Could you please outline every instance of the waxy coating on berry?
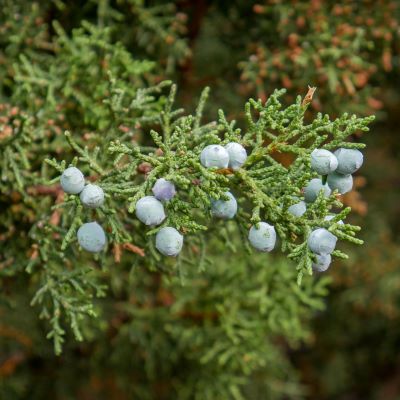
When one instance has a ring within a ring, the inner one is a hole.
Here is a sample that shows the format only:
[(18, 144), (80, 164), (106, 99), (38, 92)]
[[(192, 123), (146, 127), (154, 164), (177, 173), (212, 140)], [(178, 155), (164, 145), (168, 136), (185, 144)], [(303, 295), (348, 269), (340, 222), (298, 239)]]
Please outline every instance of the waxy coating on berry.
[(245, 162), (247, 158), (247, 153), (245, 149), (241, 144), (235, 142), (231, 142), (226, 145), (225, 146), (226, 151), (228, 152), (229, 158), (229, 162), (228, 166), (233, 170), (238, 170)]
[(311, 168), (319, 174), (322, 175), (327, 175), (331, 173), (337, 169), (338, 165), (338, 161), (335, 155), (329, 151), (324, 149), (315, 149), (311, 154)]
[(313, 270), (317, 271), (318, 272), (323, 272), (327, 270), (330, 266), (332, 259), (330, 254), (316, 254), (315, 257), (315, 262), (313, 262), (312, 266)]
[(313, 253), (320, 254), (329, 254), (333, 252), (335, 248), (337, 241), (337, 237), (327, 230), (323, 228), (319, 228), (313, 231), (312, 231), (308, 239), (308, 246)]
[(176, 192), (175, 185), (171, 182), (163, 178), (159, 178), (155, 183), (152, 189), (152, 191), (154, 195), (158, 200), (162, 200), (166, 201), (170, 200), (175, 196)]
[(200, 156), (200, 160), (202, 165), (207, 168), (217, 167), (218, 168), (227, 168), (229, 163), (229, 155), (226, 149), (220, 145), (207, 145), (202, 151)]
[[(336, 215), (332, 214), (334, 215), (329, 215), (325, 216), (324, 220), (327, 221), (329, 221), (336, 217)], [(340, 220), (336, 223), (342, 225), (345, 223), (341, 220)]]
[(136, 215), (138, 219), (142, 222), (147, 225), (158, 225), (162, 223), (166, 216), (163, 204), (153, 196), (145, 196), (139, 200), (136, 204)]
[(80, 199), (83, 205), (90, 208), (96, 208), (101, 206), (104, 202), (104, 193), (103, 189), (99, 186), (94, 184), (89, 184), (84, 187), (84, 188), (80, 194)]
[(78, 241), (81, 247), (86, 250), (93, 253), (97, 253), (101, 251), (104, 247), (106, 243), (106, 236), (104, 231), (102, 227), (96, 222), (84, 223), (78, 230), (77, 235)]
[(171, 227), (163, 227), (157, 232), (156, 237), (156, 247), (159, 252), (166, 256), (177, 256), (180, 252), (182, 248), (183, 244), (183, 236), (175, 228)]
[(335, 172), (333, 173), (328, 175), (327, 182), (327, 183), (332, 190), (338, 190), (339, 194), (344, 194), (352, 190), (353, 184), (353, 180), (352, 175), (343, 175)]
[(248, 238), (252, 246), (258, 250), (264, 252), (269, 252), (273, 250), (275, 246), (276, 242), (276, 234), (274, 226), (271, 225), (265, 222), (260, 222), (258, 228), (254, 224), (250, 229)]
[(359, 150), (355, 149), (350, 149), (340, 148), (334, 153), (338, 160), (338, 166), (336, 172), (345, 175), (353, 174), (355, 172), (362, 166), (363, 162), (363, 154)]
[(306, 211), (306, 203), (303, 201), (301, 201), (297, 203), (292, 205), (288, 208), (288, 212), (294, 216), (297, 217), (301, 217)]
[(225, 200), (221, 199), (217, 200), (211, 200), (211, 212), (213, 216), (218, 218), (225, 219), (229, 219), (233, 218), (236, 214), (238, 206), (237, 207), (237, 202), (234, 196), (229, 191), (223, 194), (229, 198), (229, 200)]
[(62, 174), (60, 179), (60, 183), (63, 191), (69, 194), (79, 194), (83, 189), (85, 185), (85, 179), (83, 174), (78, 168), (74, 167), (68, 167)]
[(327, 184), (323, 185), (322, 182), (323, 181), (319, 178), (313, 178), (304, 189), (304, 194), (305, 200), (307, 203), (311, 203), (315, 201), (320, 191), (323, 190), (324, 194), (325, 197), (329, 197), (331, 193), (331, 189), (330, 188)]

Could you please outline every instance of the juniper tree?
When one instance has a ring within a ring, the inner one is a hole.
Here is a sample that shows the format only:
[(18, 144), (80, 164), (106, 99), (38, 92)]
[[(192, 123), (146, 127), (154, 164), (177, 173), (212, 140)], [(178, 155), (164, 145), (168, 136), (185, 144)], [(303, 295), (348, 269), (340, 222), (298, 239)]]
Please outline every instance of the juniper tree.
[[(203, 121), (209, 89), (204, 90), (193, 113), (175, 106), (176, 86), (159, 78), (160, 70), (158, 63), (134, 58), (126, 45), (116, 41), (112, 30), (124, 29), (117, 23), (120, 17), (102, 2), (98, 9), (98, 24), (84, 22), (70, 33), (56, 21), (44, 51), (6, 52), (13, 65), (3, 92), (1, 150), (2, 157), (0, 265), (2, 308), (0, 312), (6, 326), (17, 326), (25, 335), (32, 329), (35, 345), (17, 335), (17, 344), (6, 342), (7, 352), (22, 348), (23, 359), (31, 353), (54, 364), (43, 339), (45, 330), (58, 355), (64, 347), (64, 357), (72, 357), (73, 350), (88, 351), (92, 360), (105, 368), (85, 366), (69, 381), (67, 370), (60, 382), (70, 397), (88, 380), (68, 389), (66, 384), (89, 369), (92, 377), (105, 377), (115, 369), (115, 379), (126, 393), (143, 398), (265, 398), (297, 397), (303, 393), (281, 347), (274, 344), (280, 336), (293, 347), (309, 335), (305, 324), (315, 310), (321, 310), (328, 279), (309, 276), (319, 265), (319, 254), (313, 254), (308, 243), (311, 232), (323, 228), (339, 239), (360, 244), (357, 226), (342, 222), (351, 210), (342, 206), (340, 193), (317, 191), (304, 212), (297, 215), (289, 210), (304, 200), (304, 188), (316, 178), (324, 189), (327, 178), (312, 169), (311, 154), (314, 150), (361, 149), (365, 145), (348, 141), (349, 135), (366, 130), (372, 119), (345, 114), (335, 119), (323, 114), (312, 115), (308, 110), (313, 92), (285, 107), (284, 90), (275, 91), (266, 101), (251, 99), (244, 104), (243, 123), (228, 119), (230, 110), (211, 109), (214, 119)], [(166, 217), (158, 227), (146, 227), (135, 214), (138, 201), (146, 196), (160, 197), (154, 187), (161, 178), (173, 184), (176, 194), (162, 203)], [(106, 196), (103, 205), (91, 208), (81, 195), (65, 193), (59, 183), (60, 177), (70, 165), (80, 169), (88, 183), (99, 186)], [(229, 155), (229, 143), (246, 148), (246, 161), (226, 168), (207, 168), (201, 161), (201, 152), (209, 145), (223, 146)], [(108, 244), (95, 256), (79, 246), (79, 228), (94, 221), (104, 229)], [(278, 242), (271, 256), (251, 250), (248, 238), (250, 229), (258, 230), (264, 221), (276, 231)], [(157, 234), (166, 228), (174, 228), (183, 238), (182, 252), (176, 257), (164, 257), (156, 241)], [(237, 210), (228, 220), (213, 218), (212, 204), (228, 202), (230, 191), (237, 201)], [(21, 321), (19, 307), (13, 311), (13, 298), (23, 311), (32, 309), (44, 320)], [(5, 396), (24, 397), (24, 390), (13, 380), (4, 387)], [(38, 386), (34, 396), (42, 399), (46, 384)], [(347, 257), (339, 248), (332, 252), (333, 259)], [(87, 342), (87, 347), (77, 345), (70, 337)], [(285, 153), (290, 162), (280, 163), (281, 155)], [(145, 38), (146, 24), (138, 29)], [(286, 262), (274, 255), (286, 254)]]

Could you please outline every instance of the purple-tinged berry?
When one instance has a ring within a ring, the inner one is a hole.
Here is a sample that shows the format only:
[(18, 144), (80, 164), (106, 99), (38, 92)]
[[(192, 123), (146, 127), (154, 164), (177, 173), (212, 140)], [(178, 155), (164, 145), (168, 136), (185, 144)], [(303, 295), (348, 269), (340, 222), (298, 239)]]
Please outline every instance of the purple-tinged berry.
[(170, 200), (175, 196), (176, 192), (175, 185), (171, 182), (163, 178), (161, 178), (157, 180), (152, 189), (152, 191), (155, 197), (159, 200), (166, 200), (164, 201)]

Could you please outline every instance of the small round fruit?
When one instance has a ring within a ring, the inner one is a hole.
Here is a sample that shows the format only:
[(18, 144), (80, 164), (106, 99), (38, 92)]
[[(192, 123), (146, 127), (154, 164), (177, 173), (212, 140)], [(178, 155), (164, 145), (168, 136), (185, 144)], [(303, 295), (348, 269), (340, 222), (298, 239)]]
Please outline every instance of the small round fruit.
[(324, 149), (315, 149), (311, 154), (311, 166), (314, 171), (321, 175), (327, 175), (332, 172), (335, 171), (338, 166), (338, 161), (335, 155), (329, 151)]
[(292, 205), (288, 208), (288, 212), (294, 216), (297, 217), (301, 217), (306, 211), (306, 203), (303, 201), (301, 201), (297, 203)]
[(146, 196), (138, 200), (136, 204), (136, 215), (138, 219), (142, 222), (147, 225), (158, 225), (162, 223), (166, 216), (164, 209), (163, 204), (153, 196)]
[(311, 203), (315, 201), (320, 191), (323, 190), (324, 194), (325, 197), (329, 197), (331, 193), (331, 189), (330, 188), (327, 184), (323, 185), (322, 182), (323, 181), (319, 178), (313, 178), (304, 189), (304, 194), (305, 200), (307, 203)]
[(234, 142), (229, 142), (225, 147), (226, 151), (228, 152), (229, 158), (229, 162), (228, 166), (233, 170), (238, 170), (245, 162), (247, 158), (247, 153), (245, 149), (241, 144)]
[(202, 165), (207, 168), (215, 167), (220, 168), (227, 168), (229, 163), (229, 155), (226, 149), (220, 145), (207, 145), (202, 151), (200, 156), (200, 160)]
[(353, 179), (352, 175), (343, 175), (335, 172), (333, 173), (328, 175), (327, 182), (329, 186), (332, 190), (338, 190), (339, 194), (344, 194), (352, 190), (353, 184)]
[(100, 252), (104, 247), (106, 243), (106, 236), (104, 231), (102, 227), (96, 222), (84, 223), (78, 230), (77, 235), (78, 241), (81, 247), (87, 251), (94, 253)]
[(211, 212), (213, 216), (218, 218), (225, 219), (229, 219), (233, 218), (236, 214), (238, 206), (237, 207), (237, 202), (234, 196), (229, 192), (225, 192), (224, 195), (230, 198), (227, 200), (220, 199), (218, 200), (211, 200)]
[(182, 248), (183, 244), (183, 236), (175, 228), (171, 227), (163, 227), (157, 232), (156, 237), (156, 247), (159, 252), (166, 256), (177, 256), (180, 252)]
[(344, 175), (348, 175), (353, 173), (357, 171), (361, 167), (363, 163), (363, 154), (359, 150), (355, 149), (350, 149), (340, 148), (334, 153), (338, 160), (338, 166), (336, 172)]
[(308, 246), (313, 253), (320, 254), (329, 254), (333, 252), (335, 248), (337, 240), (337, 237), (327, 230), (323, 228), (319, 228), (313, 231), (312, 231), (308, 239)]
[(275, 228), (271, 225), (265, 222), (260, 222), (258, 228), (254, 224), (250, 229), (249, 233), (248, 238), (252, 246), (258, 250), (264, 252), (269, 252), (273, 250), (275, 246), (276, 240), (276, 235)]
[(313, 270), (317, 271), (318, 272), (323, 272), (327, 270), (330, 266), (331, 262), (332, 259), (330, 254), (321, 254), (323, 255), (316, 254), (315, 257), (315, 261), (312, 265)]
[(152, 191), (155, 197), (159, 200), (166, 200), (164, 201), (170, 200), (175, 196), (176, 192), (175, 185), (171, 182), (163, 178), (159, 178), (155, 183), (152, 189)]
[[(334, 215), (329, 215), (325, 216), (324, 220), (327, 221), (329, 221), (336, 217), (336, 215), (332, 214)], [(340, 219), (337, 223), (341, 225), (342, 225), (345, 223), (341, 220)]]
[(68, 167), (62, 174), (60, 180), (61, 186), (64, 192), (71, 194), (79, 194), (83, 189), (85, 185), (85, 181), (83, 173), (79, 169), (75, 167)]
[(80, 194), (80, 199), (83, 205), (90, 208), (96, 208), (101, 206), (104, 202), (104, 192), (102, 188), (100, 186), (92, 184), (87, 184), (84, 188)]

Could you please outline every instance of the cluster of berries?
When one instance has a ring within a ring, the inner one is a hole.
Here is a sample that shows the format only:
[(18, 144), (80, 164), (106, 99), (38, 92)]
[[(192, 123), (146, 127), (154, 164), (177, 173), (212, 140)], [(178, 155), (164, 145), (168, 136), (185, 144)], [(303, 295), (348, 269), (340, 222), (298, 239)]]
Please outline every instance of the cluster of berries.
[[(81, 203), (86, 207), (91, 208), (96, 208), (101, 206), (104, 202), (104, 191), (100, 186), (93, 184), (85, 184), (85, 179), (83, 174), (77, 167), (69, 167), (62, 173), (60, 181), (62, 189), (69, 194), (79, 194)], [(90, 252), (96, 253), (102, 250), (106, 243), (106, 236), (102, 227), (96, 222), (90, 222), (82, 225), (78, 230), (77, 235), (78, 241), (82, 248)]]
[[(311, 154), (311, 168), (316, 172), (326, 178), (326, 183), (320, 178), (312, 179), (304, 189), (304, 194), (305, 202), (296, 203), (287, 210), (296, 216), (300, 216), (304, 214), (306, 210), (306, 203), (311, 203), (315, 201), (318, 195), (322, 190), (325, 197), (329, 197), (332, 190), (336, 190), (341, 194), (347, 193), (352, 189), (353, 183), (352, 174), (358, 170), (363, 164), (363, 155), (359, 150), (340, 148), (333, 153), (324, 149), (315, 149)], [(308, 246), (315, 256), (315, 261), (313, 264), (313, 269), (320, 272), (325, 271), (329, 268), (331, 261), (331, 254), (334, 250), (337, 242), (337, 237), (327, 230), (323, 228), (318, 228), (311, 233), (308, 239)], [(331, 220), (335, 215), (325, 216), (325, 220)], [(340, 220), (338, 224), (344, 224)]]
[[(238, 143), (230, 142), (226, 146), (216, 145), (210, 145), (205, 147), (201, 153), (200, 158), (201, 164), (205, 167), (210, 168), (214, 167), (221, 168), (231, 168), (233, 171), (239, 169), (245, 162), (247, 158), (247, 153), (243, 146)], [(276, 243), (276, 233), (274, 227), (266, 222), (261, 222), (256, 225), (253, 225), (250, 229), (248, 236), (249, 241), (253, 247), (260, 251), (267, 252), (272, 251)], [(237, 202), (234, 196), (229, 191), (224, 194), (227, 200), (211, 200), (211, 212), (214, 217), (225, 219), (230, 219), (234, 217), (237, 211)]]
[(313, 179), (305, 189), (305, 201), (314, 202), (320, 190), (323, 189), (326, 197), (330, 195), (332, 190), (337, 190), (340, 194), (344, 194), (352, 190), (353, 184), (352, 174), (358, 170), (363, 165), (363, 155), (359, 150), (340, 148), (333, 153), (324, 149), (315, 149), (311, 154), (311, 168), (319, 174), (326, 177), (326, 185), (323, 184), (321, 179)]
[[(363, 154), (357, 150), (340, 148), (334, 154), (321, 148), (314, 150), (311, 154), (311, 166), (313, 170), (325, 177), (326, 183), (320, 178), (312, 179), (304, 190), (304, 200), (290, 206), (287, 211), (296, 217), (300, 217), (306, 212), (307, 204), (315, 201), (322, 190), (327, 198), (333, 189), (342, 194), (352, 189), (352, 178), (351, 174), (360, 168), (363, 162)], [(164, 203), (172, 199), (176, 194), (175, 184), (161, 177), (155, 183), (152, 189), (153, 195), (146, 196), (138, 200), (135, 207), (137, 218), (143, 223), (149, 226), (156, 226), (161, 224), (166, 218)], [(216, 145), (207, 145), (200, 154), (200, 163), (207, 168), (230, 168), (237, 171), (246, 161), (247, 155), (245, 148), (240, 143), (230, 142), (226, 146)], [(74, 167), (70, 167), (63, 172), (61, 179), (61, 186), (66, 193), (73, 194), (80, 194), (80, 200), (85, 207), (95, 208), (101, 206), (104, 201), (104, 193), (100, 186), (89, 184), (85, 185), (85, 180), (81, 171)], [(331, 254), (335, 249), (337, 237), (324, 228), (316, 228), (310, 235), (308, 239), (308, 246), (314, 254), (315, 260), (312, 267), (318, 271), (324, 271), (328, 269), (331, 262)], [(96, 221), (83, 224), (78, 230), (77, 235), (79, 244), (87, 251), (96, 253), (102, 250), (106, 243), (106, 236), (101, 226)], [(274, 249), (276, 242), (276, 232), (273, 226), (264, 221), (250, 227), (248, 237), (250, 244), (259, 251), (268, 252)], [(160, 229), (156, 235), (155, 244), (158, 251), (162, 254), (168, 256), (177, 256), (183, 248), (183, 236), (173, 227), (167, 226)], [(211, 199), (211, 213), (213, 217), (227, 220), (232, 218), (236, 215), (238, 207), (236, 199), (231, 192), (226, 191), (221, 199)], [(324, 220), (330, 220), (336, 216), (328, 215)]]
[[(161, 178), (156, 183), (152, 189), (154, 196), (147, 196), (139, 200), (136, 205), (136, 214), (139, 220), (148, 225), (159, 225), (166, 217), (163, 205), (161, 201), (172, 199), (176, 192), (174, 184)], [(80, 199), (83, 205), (90, 208), (96, 208), (101, 206), (104, 202), (104, 192), (100, 186), (92, 184), (85, 185), (85, 179), (83, 174), (77, 167), (69, 167), (62, 173), (60, 181), (62, 189), (69, 194), (80, 194)], [(106, 235), (102, 227), (96, 222), (89, 222), (84, 224), (78, 229), (77, 234), (78, 242), (83, 249), (93, 253), (97, 253), (101, 251), (106, 244)], [(183, 237), (175, 228), (169, 227), (164, 227), (156, 234), (156, 247), (163, 255), (176, 256), (180, 251), (183, 244)]]
[[(174, 184), (160, 177), (152, 188), (153, 196), (146, 196), (138, 200), (135, 207), (137, 218), (146, 225), (154, 226), (162, 223), (166, 217), (163, 202), (171, 200), (176, 193)], [(224, 147), (217, 145), (211, 145), (206, 147), (202, 152), (200, 156), (201, 163), (204, 167), (211, 168), (215, 167), (220, 168), (225, 168), (229, 167), (235, 170), (241, 167), (246, 160), (247, 156), (246, 150), (239, 143), (230, 143)], [(181, 250), (183, 245), (183, 237), (174, 227), (163, 227), (156, 233), (156, 247), (163, 255), (172, 256), (177, 256)], [(214, 217), (224, 219), (230, 219), (234, 217), (237, 211), (237, 203), (235, 198), (229, 191), (224, 194), (227, 200), (211, 200), (211, 212)]]
[[(175, 196), (176, 192), (175, 185), (171, 182), (163, 178), (159, 178), (152, 188), (153, 196), (146, 196), (138, 200), (136, 204), (136, 215), (139, 220), (145, 224), (151, 226), (160, 225), (166, 217), (163, 202), (171, 200)], [(162, 254), (168, 256), (177, 256), (180, 252), (183, 246), (183, 235), (180, 234), (176, 228), (167, 226), (162, 228), (157, 232), (155, 244), (158, 251)]]

